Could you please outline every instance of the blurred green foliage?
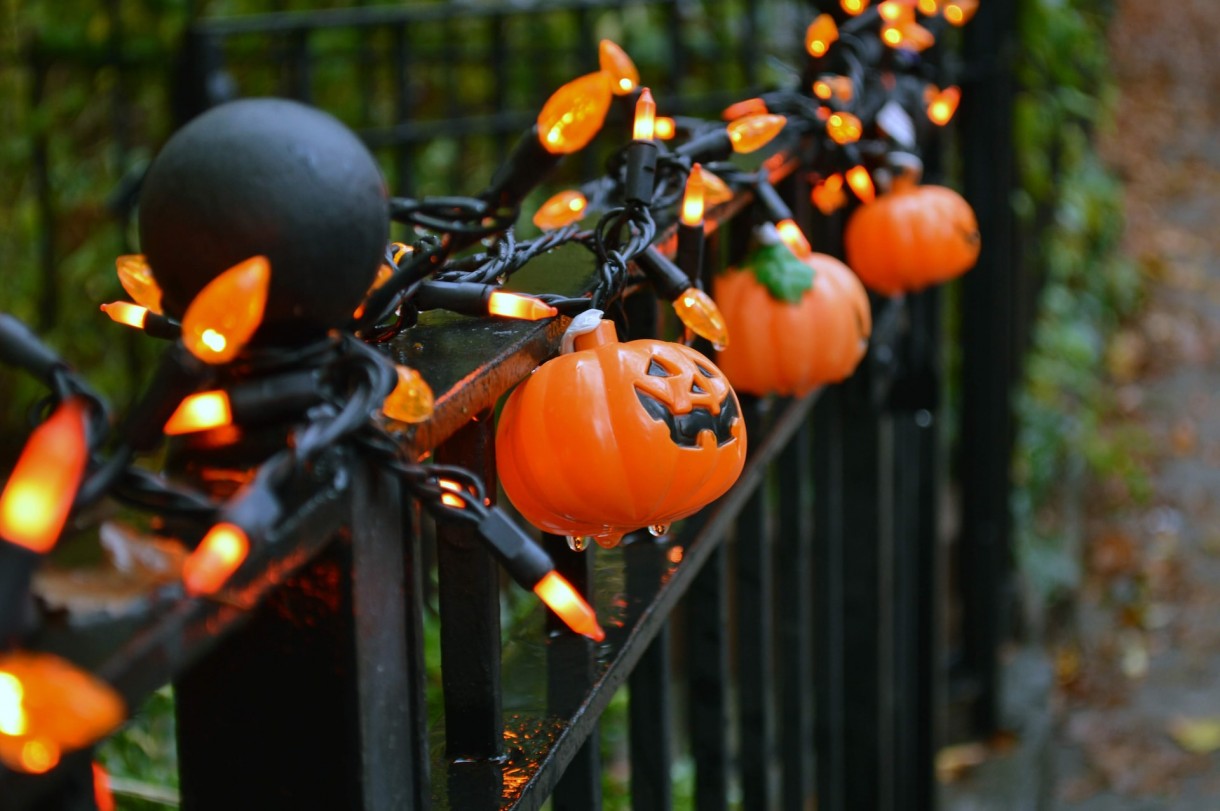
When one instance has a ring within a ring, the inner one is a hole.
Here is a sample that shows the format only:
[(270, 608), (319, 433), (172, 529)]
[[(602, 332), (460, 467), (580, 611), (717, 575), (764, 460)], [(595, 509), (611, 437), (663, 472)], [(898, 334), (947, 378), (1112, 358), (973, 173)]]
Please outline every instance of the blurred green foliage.
[(1121, 185), (1100, 161), (1093, 147), (1093, 134), (1109, 124), (1114, 89), (1109, 75), (1105, 36), (1109, 4), (1103, 0), (1026, 0), (1021, 5), (1019, 76), (1022, 88), (1016, 111), (1015, 127), (1020, 183), (1014, 204), (1036, 239), (1024, 272), (1041, 274), (1044, 283), (1022, 387), (1016, 402), (1019, 424), (1015, 455), (1013, 509), (1016, 555), (1031, 597), (1043, 604), (1064, 597), (1081, 582), (1078, 505), (1087, 480), (1118, 475), (1137, 499), (1147, 494), (1147, 484), (1132, 452), (1140, 438), (1103, 431), (1103, 417), (1114, 408), (1112, 390), (1106, 379), (1104, 360), (1109, 338), (1141, 302), (1141, 279), (1134, 265), (1118, 252), (1123, 226)]

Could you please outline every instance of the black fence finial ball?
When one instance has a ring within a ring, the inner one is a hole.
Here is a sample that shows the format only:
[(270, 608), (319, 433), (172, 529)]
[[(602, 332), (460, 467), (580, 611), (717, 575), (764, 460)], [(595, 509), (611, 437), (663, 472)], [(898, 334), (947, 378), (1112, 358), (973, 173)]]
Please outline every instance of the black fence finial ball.
[(384, 254), (389, 225), (386, 185), (375, 161), (358, 137), (334, 117), (291, 100), (265, 98), (235, 101), (216, 107), (187, 124), (168, 141), (149, 169), (140, 198), (139, 232), (142, 249), (163, 292), (164, 311), (179, 319), (198, 291), (224, 270), (254, 255), (267, 256), (272, 278), (263, 322), (253, 341), (257, 345), (286, 345), (317, 337), (349, 318), (372, 282)]

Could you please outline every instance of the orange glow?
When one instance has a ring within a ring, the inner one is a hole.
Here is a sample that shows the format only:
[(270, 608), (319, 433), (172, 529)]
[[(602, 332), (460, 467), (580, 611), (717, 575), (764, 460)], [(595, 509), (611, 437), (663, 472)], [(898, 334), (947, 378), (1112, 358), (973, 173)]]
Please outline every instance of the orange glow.
[(918, 0), (917, 5), (919, 11), (926, 16), (932, 16), (937, 14), (939, 10), (939, 0)]
[(562, 575), (552, 569), (534, 587), (535, 594), (557, 615), (561, 618), (570, 629), (597, 642), (603, 641), (606, 635), (597, 621), (596, 615), (592, 608)]
[(149, 310), (142, 306), (124, 301), (100, 304), (101, 311), (107, 314), (114, 321), (138, 329), (143, 329)]
[(0, 717), (7, 721), (0, 730), (0, 763), (14, 770), (29, 773), (43, 773), (55, 767), (64, 752), (89, 746), (119, 726), (126, 712), (123, 701), (109, 685), (65, 660), (52, 654), (16, 650), (0, 655)]
[(836, 173), (819, 182), (811, 191), (811, 200), (821, 213), (829, 215), (846, 205), (847, 199), (844, 189), (844, 179), (843, 175)]
[(98, 762), (94, 761), (92, 765), (94, 796), (97, 811), (116, 811), (116, 804), (110, 788), (110, 779), (108, 773)]
[(556, 308), (535, 297), (527, 295), (500, 290), (495, 290), (490, 295), (487, 307), (489, 314), (522, 320), (534, 321), (556, 316), (558, 312)]
[(928, 29), (914, 22), (900, 24), (901, 41), (900, 46), (920, 52), (932, 46), (935, 42), (935, 37)]
[(717, 305), (706, 293), (694, 287), (689, 287), (673, 301), (673, 308), (684, 325), (697, 335), (713, 343), (716, 347), (723, 348), (729, 344), (729, 334), (727, 324)]
[(776, 137), (786, 124), (786, 118), (781, 115), (766, 114), (748, 116), (729, 123), (727, 128), (733, 151), (739, 154), (746, 154), (758, 150)]
[(978, 4), (978, 0), (952, 0), (944, 5), (943, 13), (946, 20), (951, 24), (955, 26), (961, 26), (968, 22), (977, 12)]
[(52, 415), (32, 432), (0, 496), (0, 538), (43, 555), (53, 547), (66, 521), (87, 463), (87, 408), (83, 399), (72, 398), (61, 403)]
[(935, 124), (939, 126), (944, 126), (952, 119), (958, 108), (961, 97), (960, 87), (952, 86), (936, 92), (935, 88), (929, 88), (931, 92), (927, 109), (928, 118)]
[(190, 395), (185, 398), (166, 423), (163, 432), (168, 435), (177, 435), (201, 431), (228, 425), (232, 422), (231, 406), (227, 393), (222, 390), (215, 390)]
[(271, 274), (270, 264), (265, 257), (255, 256), (231, 267), (210, 281), (196, 296), (187, 308), (182, 321), (182, 340), (187, 350), (204, 362), (210, 364), (222, 364), (233, 360), (251, 339), (261, 323), (266, 303)]
[(61, 755), (60, 749), (54, 743), (40, 739), (32, 739), (24, 742), (21, 748), (21, 766), (24, 771), (31, 774), (42, 774), (53, 768), (59, 763)]
[(599, 68), (610, 77), (612, 92), (616, 95), (625, 95), (633, 91), (639, 84), (639, 72), (633, 61), (621, 47), (609, 39), (602, 39), (599, 44)]
[(729, 201), (733, 198), (733, 193), (726, 183), (718, 175), (706, 169), (702, 170), (702, 178), (705, 202), (705, 206), (712, 206)]
[(858, 198), (864, 203), (870, 203), (876, 198), (875, 187), (867, 168), (859, 164), (846, 172), (846, 181)]
[(914, 20), (914, 9), (911, 2), (898, 2), (898, 0), (884, 0), (878, 7), (879, 16), (888, 23), (910, 22)]
[(182, 575), (186, 591), (193, 596), (203, 594), (215, 594), (244, 561), (249, 553), (249, 540), (244, 530), (233, 524), (221, 522), (213, 526), (196, 549), (188, 556), (183, 566)]
[(862, 13), (869, 4), (869, 0), (841, 0), (841, 8), (847, 13), (854, 16)]
[(643, 88), (636, 104), (633, 131), (633, 139), (639, 141), (652, 141), (655, 133), (656, 106), (649, 88)]
[(727, 121), (732, 121), (749, 116), (758, 115), (766, 115), (768, 112), (765, 102), (760, 98), (754, 98), (746, 99), (732, 104), (722, 112), (722, 118)]
[(545, 231), (558, 229), (579, 221), (583, 218), (588, 206), (588, 201), (584, 194), (576, 190), (564, 190), (552, 196), (542, 204), (533, 216), (533, 223), (541, 230)]
[(881, 37), (885, 44), (892, 48), (896, 48), (902, 45), (904, 39), (902, 30), (895, 26), (884, 26), (881, 32)]
[(389, 418), (407, 423), (416, 423), (428, 419), (433, 412), (435, 404), (433, 392), (429, 385), (416, 370), (398, 363), (396, 367), (398, 383), (382, 404), (382, 412)]
[(858, 142), (862, 134), (862, 124), (859, 118), (852, 113), (844, 112), (836, 112), (831, 114), (826, 123), (826, 130), (831, 139), (841, 145)]
[(667, 553), (667, 558), (670, 563), (676, 564), (682, 562), (684, 555), (684, 548), (680, 546), (672, 546)]
[(819, 14), (807, 28), (805, 36), (806, 51), (815, 58), (820, 58), (828, 52), (830, 45), (839, 39), (839, 31), (834, 19), (828, 14)]
[(116, 268), (118, 277), (123, 288), (136, 303), (157, 314), (162, 314), (161, 303), (162, 293), (144, 256), (138, 255), (123, 255), (116, 258)]
[(674, 138), (676, 134), (676, 122), (672, 117), (664, 116), (659, 116), (655, 118), (654, 131), (655, 137), (660, 140), (670, 140)]
[(392, 248), (394, 248), (393, 260), (396, 264), (401, 263), (403, 257), (413, 252), (413, 248), (405, 243), (395, 242), (390, 244)]
[(587, 145), (601, 129), (612, 100), (612, 82), (609, 74), (603, 70), (573, 79), (555, 91), (540, 111), (537, 122), (539, 140), (543, 148), (552, 154), (560, 155), (573, 153)]
[(698, 226), (703, 222), (705, 205), (704, 200), (704, 186), (702, 166), (696, 162), (692, 167), (686, 183), (681, 209), (680, 220), (686, 226)]
[(818, 98), (825, 101), (830, 99), (834, 93), (828, 81), (819, 79), (813, 83), (812, 88), (813, 94)]
[(785, 219), (775, 225), (781, 239), (794, 255), (802, 259), (812, 254), (812, 247), (798, 225), (791, 219)]
[(446, 506), (457, 509), (463, 509), (466, 507), (466, 503), (464, 499), (453, 493), (447, 492), (441, 494), (441, 502)]
[(439, 487), (450, 492), (459, 493), (463, 492), (463, 489), (460, 484), (452, 480), (441, 478), (437, 480)]
[[(374, 279), (365, 294), (366, 299), (375, 291), (384, 285), (394, 275), (394, 269), (388, 264), (382, 263), (379, 267)], [(408, 247), (399, 243), (393, 243), (394, 248), (399, 249), (394, 258), (395, 263), (397, 264), (400, 256), (410, 251)], [(361, 303), (353, 313), (353, 318), (359, 318), (365, 313), (365, 304)]]

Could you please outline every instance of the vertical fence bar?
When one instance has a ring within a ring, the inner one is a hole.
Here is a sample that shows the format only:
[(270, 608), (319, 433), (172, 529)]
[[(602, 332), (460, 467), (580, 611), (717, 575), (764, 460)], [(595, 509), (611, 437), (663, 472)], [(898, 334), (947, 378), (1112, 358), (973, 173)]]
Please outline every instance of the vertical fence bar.
[[(594, 678), (592, 648), (592, 641), (570, 631), (558, 617), (547, 611), (547, 629), (550, 636), (547, 653), (547, 696), (548, 712), (559, 717), (570, 717), (577, 709)], [(559, 779), (551, 798), (553, 811), (600, 811), (602, 805), (600, 748), (598, 732), (596, 726)], [(576, 553), (568, 547), (566, 537), (543, 534), (543, 544), (555, 563), (557, 570), (585, 597), (591, 599), (595, 548)]]
[[(737, 593), (738, 702), (741, 732), (738, 751), (744, 807), (761, 811), (773, 808), (778, 798), (775, 788), (776, 724), (773, 683), (775, 630), (771, 596), (774, 582), (771, 539), (768, 529), (766, 487), (765, 481), (753, 494), (737, 518), (734, 544)], [(756, 397), (742, 395), (740, 399), (748, 436), (762, 437), (764, 428), (764, 403)]]
[[(477, 537), (476, 530), (467, 524), (437, 523), (438, 594), (441, 623), (441, 648), (442, 688), (445, 711), (445, 752), (450, 761), (450, 800), (457, 808), (497, 808), (501, 791), (499, 768), (489, 768), (487, 763), (501, 755), (503, 735), (500, 672), (501, 652), (499, 574), (498, 563)], [(435, 451), (438, 463), (459, 465), (478, 473), (491, 494), (495, 492), (494, 421), (488, 412), (468, 423)]]
[[(669, 656), (670, 628), (667, 622), (646, 649), (629, 678), (629, 735), (632, 811), (667, 811), (673, 804), (671, 776), (672, 750), (672, 728), (670, 706), (670, 667)], [(647, 532), (633, 534), (631, 542), (624, 549), (628, 594), (650, 595), (655, 592), (664, 570), (663, 549)], [(637, 614), (643, 605), (635, 605), (632, 610)]]
[[(392, 47), (394, 78), (393, 84), (394, 90), (395, 126), (407, 125), (412, 117), (411, 64), (409, 53), (409, 26), (399, 25), (392, 30)], [(412, 148), (405, 140), (401, 140), (394, 146), (394, 173), (396, 185), (392, 193), (400, 195), (410, 195), (414, 193), (414, 181), (412, 169)]]
[(699, 811), (726, 811), (728, 804), (731, 765), (729, 742), (729, 651), (728, 638), (729, 614), (726, 546), (722, 543), (710, 555), (702, 570), (692, 583), (687, 599), (687, 664), (689, 695), (688, 719), (692, 754), (695, 764), (695, 808)]
[(1016, 19), (1016, 0), (997, 0), (984, 4), (965, 32), (963, 50), (966, 61), (974, 66), (959, 117), (964, 193), (975, 208), (983, 241), (977, 267), (962, 280), (962, 416), (959, 466), (962, 484), (962, 527), (958, 553), (963, 605), (963, 665), (979, 688), (973, 714), (975, 733), (988, 734), (998, 726), (998, 647), (1008, 623), (1010, 536), (1010, 466), (1014, 430), (1009, 391), (1018, 364), (1012, 319), (1019, 244), (1010, 199), (1015, 177), (1012, 133), (1015, 90), (1012, 73), (997, 62), (1012, 53)]
[(811, 797), (812, 775), (813, 676), (811, 627), (813, 622), (812, 595), (809, 586), (812, 580), (812, 511), (808, 502), (812, 462), (809, 450), (810, 426), (806, 423), (794, 436), (782, 453), (778, 464), (779, 486), (779, 529), (776, 550), (777, 560), (775, 590), (780, 655), (780, 747), (783, 754), (782, 807), (786, 809), (805, 809)]

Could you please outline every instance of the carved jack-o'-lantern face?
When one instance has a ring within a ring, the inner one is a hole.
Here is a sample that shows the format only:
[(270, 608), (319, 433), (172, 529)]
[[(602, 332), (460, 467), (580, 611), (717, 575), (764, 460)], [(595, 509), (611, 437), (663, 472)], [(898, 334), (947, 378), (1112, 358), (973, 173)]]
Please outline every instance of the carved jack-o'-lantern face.
[(706, 366), (695, 361), (684, 364), (675, 363), (673, 358), (657, 354), (650, 358), (645, 377), (635, 382), (637, 396), (645, 411), (655, 419), (668, 425), (672, 442), (683, 447), (699, 447), (699, 436), (705, 431), (710, 431), (718, 447), (733, 440), (733, 426), (740, 421), (736, 401), (726, 380)]
[(548, 361), (515, 390), (504, 406), (497, 431), (496, 452), (500, 478), (508, 497), (527, 520), (547, 532), (571, 536), (592, 536), (605, 545), (613, 545), (623, 533), (647, 526), (665, 525), (691, 514), (726, 491), (737, 478), (745, 461), (745, 429), (735, 394), (724, 375), (705, 356), (683, 345), (653, 340), (618, 342), (611, 322), (605, 321), (592, 333), (576, 338), (576, 351)]

